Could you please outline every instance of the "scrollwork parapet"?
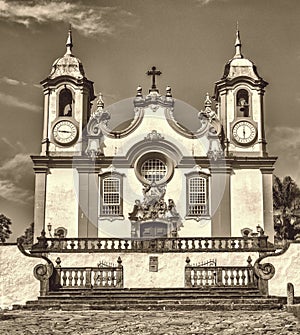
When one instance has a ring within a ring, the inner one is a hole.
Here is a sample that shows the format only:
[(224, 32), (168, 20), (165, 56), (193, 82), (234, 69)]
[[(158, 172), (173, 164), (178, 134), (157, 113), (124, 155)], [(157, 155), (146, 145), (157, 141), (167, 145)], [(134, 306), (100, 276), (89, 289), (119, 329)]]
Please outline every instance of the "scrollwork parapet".
[(261, 264), (259, 263), (255, 263), (254, 266), (254, 270), (256, 275), (260, 278), (264, 280), (268, 280), (272, 279), (275, 274), (275, 267), (270, 263), (265, 263)]

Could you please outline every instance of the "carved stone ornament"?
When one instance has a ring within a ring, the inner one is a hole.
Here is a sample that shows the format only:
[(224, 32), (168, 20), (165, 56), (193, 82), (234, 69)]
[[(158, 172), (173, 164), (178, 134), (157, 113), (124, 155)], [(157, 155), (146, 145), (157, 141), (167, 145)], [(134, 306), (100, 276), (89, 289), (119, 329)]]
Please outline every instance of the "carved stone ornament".
[(102, 95), (100, 93), (97, 103), (97, 108), (95, 112), (91, 116), (88, 123), (87, 128), (87, 134), (88, 142), (86, 152), (92, 159), (94, 159), (99, 156), (103, 155), (103, 150), (105, 146), (103, 136), (103, 129), (107, 128), (107, 125), (110, 119), (110, 112), (104, 111), (103, 106), (104, 108), (104, 103), (102, 99)]
[(275, 273), (275, 268), (271, 263), (267, 263), (261, 264), (256, 262), (254, 265), (254, 270), (256, 275), (262, 279), (264, 280), (268, 280), (272, 279)]
[(162, 135), (155, 130), (152, 130), (144, 139), (148, 141), (155, 141), (162, 140), (165, 138)]
[(168, 199), (168, 204), (164, 200), (164, 196), (166, 191), (164, 186), (159, 186), (154, 183), (146, 186), (143, 190), (144, 198), (143, 202), (137, 199), (131, 213), (129, 213), (129, 219), (132, 221), (140, 221), (160, 219), (165, 219), (170, 221), (179, 219), (179, 215), (176, 209), (173, 199)]
[(35, 266), (33, 271), (34, 275), (34, 277), (40, 281), (44, 281), (48, 280), (51, 276), (53, 272), (53, 266), (50, 264), (39, 264)]
[(222, 146), (218, 136), (214, 135), (210, 135), (208, 136), (209, 144), (209, 148), (207, 154), (208, 158), (210, 159), (217, 160), (224, 157), (224, 154)]

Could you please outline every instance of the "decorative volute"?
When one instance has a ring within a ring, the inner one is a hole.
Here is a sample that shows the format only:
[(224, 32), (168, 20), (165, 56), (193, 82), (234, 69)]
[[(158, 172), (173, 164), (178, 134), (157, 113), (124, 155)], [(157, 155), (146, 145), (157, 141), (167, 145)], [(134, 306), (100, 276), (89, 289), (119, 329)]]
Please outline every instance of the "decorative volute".
[(49, 76), (50, 79), (54, 79), (54, 78), (65, 75), (71, 76), (78, 79), (82, 79), (85, 75), (82, 63), (78, 58), (73, 55), (72, 50), (73, 46), (72, 37), (72, 31), (70, 26), (68, 33), (66, 45), (66, 51), (63, 57), (58, 58), (54, 63), (53, 63), (51, 72)]

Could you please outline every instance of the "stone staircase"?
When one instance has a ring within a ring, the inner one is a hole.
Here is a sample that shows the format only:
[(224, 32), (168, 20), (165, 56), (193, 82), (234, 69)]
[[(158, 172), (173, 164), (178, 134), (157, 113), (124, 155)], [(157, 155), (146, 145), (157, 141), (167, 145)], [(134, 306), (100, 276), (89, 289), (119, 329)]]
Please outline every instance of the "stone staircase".
[(51, 292), (48, 296), (40, 297), (35, 301), (28, 301), (25, 306), (14, 306), (15, 309), (20, 308), (34, 310), (46, 310), (50, 309), (55, 310), (140, 310), (144, 311), (151, 310), (219, 310), (262, 310), (281, 309), (283, 305), (284, 301), (281, 299), (273, 297), (262, 297), (257, 288), (223, 288), (212, 287), (208, 288), (166, 288), (106, 289), (85, 290), (75, 289), (65, 289), (58, 292)]

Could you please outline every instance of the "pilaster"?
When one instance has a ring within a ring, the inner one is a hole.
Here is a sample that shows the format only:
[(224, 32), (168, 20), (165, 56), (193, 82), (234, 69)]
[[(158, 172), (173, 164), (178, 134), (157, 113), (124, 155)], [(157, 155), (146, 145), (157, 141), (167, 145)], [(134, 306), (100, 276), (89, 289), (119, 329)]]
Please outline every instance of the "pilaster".
[(230, 178), (232, 170), (231, 167), (223, 166), (214, 166), (210, 168), (211, 174), (211, 205), (212, 211), (216, 210), (212, 215), (212, 236), (224, 237), (226, 236), (231, 237), (231, 208), (230, 185)]
[(46, 197), (46, 189), (47, 181), (48, 167), (38, 167), (34, 166), (35, 174), (35, 192), (34, 215), (34, 243), (36, 242), (36, 238), (40, 235), (42, 230), (45, 230), (45, 219)]
[(266, 167), (268, 168), (260, 168), (261, 174), (262, 172), (263, 204), (263, 217), (265, 236), (266, 234), (269, 238), (267, 239), (271, 242), (275, 241), (274, 240), (274, 230), (273, 207), (273, 172), (274, 168), (270, 167)]

